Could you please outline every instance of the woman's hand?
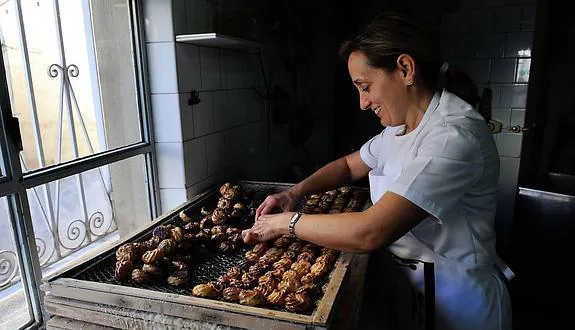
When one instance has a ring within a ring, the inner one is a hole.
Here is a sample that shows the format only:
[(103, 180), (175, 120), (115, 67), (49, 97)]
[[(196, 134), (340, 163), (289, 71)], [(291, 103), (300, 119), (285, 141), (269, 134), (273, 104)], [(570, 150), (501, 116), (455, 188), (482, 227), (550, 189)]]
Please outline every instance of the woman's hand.
[(279, 208), (283, 212), (287, 212), (292, 211), (299, 197), (298, 198), (297, 194), (290, 189), (281, 192), (273, 195), (268, 196), (260, 206), (256, 209), (255, 219), (258, 220), (260, 216), (272, 213), (274, 209)]
[(291, 217), (295, 214), (292, 212), (286, 212), (282, 213), (269, 215), (261, 215), (255, 222), (252, 228), (242, 231), (242, 237), (247, 244), (254, 244), (254, 243), (272, 240), (289, 233), (289, 224)]

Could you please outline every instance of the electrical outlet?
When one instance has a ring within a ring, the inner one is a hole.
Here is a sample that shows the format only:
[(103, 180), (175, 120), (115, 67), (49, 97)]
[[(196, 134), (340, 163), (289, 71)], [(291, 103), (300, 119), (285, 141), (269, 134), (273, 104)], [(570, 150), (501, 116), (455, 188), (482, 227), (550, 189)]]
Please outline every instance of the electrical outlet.
[(488, 124), (489, 130), (490, 130), (492, 134), (500, 133), (502, 131), (503, 123), (500, 121), (493, 119), (492, 119), (486, 124)]

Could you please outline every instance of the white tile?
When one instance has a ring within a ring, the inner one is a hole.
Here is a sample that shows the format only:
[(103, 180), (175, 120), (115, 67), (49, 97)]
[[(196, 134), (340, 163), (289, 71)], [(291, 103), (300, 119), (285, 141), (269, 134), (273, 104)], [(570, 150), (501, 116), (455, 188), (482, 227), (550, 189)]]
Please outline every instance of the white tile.
[(178, 76), (176, 68), (175, 43), (171, 42), (161, 42), (157, 43), (146, 43), (147, 50), (150, 86), (151, 93), (178, 93)]
[(241, 88), (253, 88), (256, 83), (257, 74), (254, 70), (253, 62), (252, 62), (250, 54), (244, 52), (241, 56), (241, 66), (242, 70), (241, 79)]
[(512, 157), (500, 156), (500, 164), (499, 183), (500, 189), (509, 190), (509, 188), (514, 189), (517, 185), (518, 172), (519, 172), (520, 159)]
[(183, 148), (182, 143), (155, 143), (158, 172), (158, 179), (160, 188), (185, 188), (184, 171), (184, 167)]
[[(442, 53), (445, 60), (449, 61), (453, 61), (453, 60), (456, 56), (456, 42), (455, 37), (450, 31), (446, 31), (442, 30), (441, 33), (440, 39), (441, 49), (441, 53)], [(261, 75), (258, 75), (258, 79), (259, 77)], [(259, 83), (257, 86), (259, 87)]]
[(531, 59), (529, 58), (521, 58), (517, 60), (517, 69), (515, 78), (515, 82), (521, 83), (525, 83), (529, 82), (530, 69), (531, 63)]
[(229, 119), (224, 121), (226, 123), (224, 128), (228, 128), (240, 125), (247, 123), (246, 112), (247, 107), (246, 104), (245, 90), (231, 90), (226, 92), (226, 102), (223, 113), (224, 114), (224, 118)]
[(174, 34), (172, 20), (172, 5), (171, 1), (144, 1), (144, 19), (146, 38), (146, 42), (167, 42), (174, 41)]
[(164, 214), (169, 212), (187, 201), (187, 194), (185, 188), (181, 188), (177, 189), (160, 189), (161, 212)]
[(505, 0), (508, 4), (515, 5), (525, 5), (534, 4), (538, 1), (536, 0)]
[(532, 40), (533, 32), (515, 32), (513, 33), (507, 33), (506, 39), (505, 52), (505, 57), (530, 57), (532, 49)]
[(493, 9), (489, 8), (481, 8), (479, 9), (471, 9), (469, 15), (469, 19), (468, 24), (470, 31), (475, 32), (488, 32), (493, 31), (495, 17), (495, 13)]
[(449, 13), (445, 15), (444, 26), (454, 31), (458, 31), (462, 33), (468, 31), (469, 27), (469, 10), (460, 10), (460, 11)]
[(524, 126), (525, 116), (525, 109), (512, 109), (511, 112), (510, 126), (515, 126), (517, 125), (522, 127)]
[(151, 94), (153, 124), (154, 128), (154, 137), (156, 142), (182, 142), (182, 133), (180, 117), (180, 107), (178, 94)]
[(512, 32), (520, 30), (521, 21), (522, 7), (520, 6), (507, 6), (507, 7), (496, 8), (495, 19), (495, 27), (496, 31), (503, 32)]
[(452, 36), (453, 40), (453, 48), (454, 46), (453, 52), (453, 56), (460, 59), (462, 58), (466, 58), (471, 57), (472, 51), (473, 50), (468, 49), (467, 44), (470, 43), (474, 44), (473, 39), (469, 39), (468, 35), (462, 36), (458, 35), (454, 35)]
[(200, 92), (200, 98), (201, 102), (197, 105), (193, 105), (192, 110), (194, 121), (194, 129), (196, 136), (202, 136), (210, 134), (214, 131), (214, 119), (213, 96), (213, 92)]
[(467, 37), (465, 43), (466, 41), (467, 56), (471, 58), (492, 58), (503, 57), (504, 52), (505, 48), (505, 33), (490, 33), (488, 34), (481, 34)]
[(255, 87), (258, 88), (264, 88), (265, 86), (263, 74), (262, 70), (262, 66), (260, 62), (260, 55), (255, 54), (251, 56), (252, 66), (255, 73)]
[(178, 91), (182, 93), (188, 93), (193, 90), (201, 90), (201, 72), (199, 50), (199, 46), (182, 43), (177, 43), (175, 49), (176, 49), (176, 53), (178, 72)]
[(227, 89), (232, 89), (245, 87), (243, 85), (244, 79), (243, 75), (244, 75), (243, 63), (241, 53), (236, 51), (226, 53), (226, 62), (227, 84)]
[(500, 97), (501, 85), (497, 84), (478, 84), (479, 91), (482, 92), (484, 87), (485, 88), (490, 88), (492, 93), (492, 103), (490, 107), (495, 108), (499, 107)]
[(511, 110), (512, 109), (504, 108), (493, 108), (492, 111), (492, 119), (494, 119), (498, 120), (502, 122), (504, 127), (510, 126)]
[(207, 176), (207, 164), (206, 141), (205, 137), (200, 137), (192, 140), (186, 141), (183, 143), (184, 149), (185, 171), (185, 181), (187, 187), (198, 182)]
[[(198, 135), (195, 130), (195, 122), (194, 118), (193, 107), (191, 104), (192, 93), (179, 93), (180, 112), (182, 132), (182, 141), (186, 141), (191, 139)], [(200, 98), (204, 98), (201, 95)]]
[(220, 84), (222, 89), (226, 89), (228, 88), (227, 79), (227, 57), (229, 52), (231, 52), (232, 51), (226, 49), (222, 49), (220, 52)]
[(509, 108), (525, 108), (526, 104), (527, 90), (528, 84), (506, 84), (501, 86), (501, 90), (500, 107)]
[(226, 103), (226, 97), (229, 91), (217, 91), (213, 93), (213, 98), (212, 102), (213, 111), (214, 131), (220, 131), (229, 126), (229, 118), (227, 118), (225, 113)]
[(241, 159), (241, 158), (252, 157), (263, 152), (264, 139), (262, 139), (263, 131), (261, 123), (254, 123), (248, 125), (240, 126), (225, 132), (225, 141), (226, 155), (228, 163), (232, 163)]
[[(216, 29), (214, 28), (219, 28), (216, 24), (218, 23), (214, 22), (219, 19), (218, 14), (218, 6), (222, 6), (220, 5), (222, 4), (217, 1), (211, 0), (205, 0), (206, 12), (207, 23), (206, 27), (208, 31), (213, 31)], [(244, 9), (246, 8), (241, 8)]]
[(536, 10), (536, 5), (527, 5), (522, 7), (521, 23), (520, 26), (522, 31), (533, 31), (535, 26)]
[(468, 60), (463, 63), (465, 72), (467, 72), (476, 83), (485, 83), (489, 81), (490, 61), (486, 59), (479, 60)]
[(187, 0), (172, 0), (173, 25), (174, 33), (175, 35), (186, 34), (186, 4)]
[(507, 0), (464, 0), (466, 1), (461, 1), (460, 6), (461, 4), (461, 8), (477, 8), (494, 7), (498, 7), (506, 4)]
[(246, 90), (245, 94), (245, 98), (246, 114), (245, 116), (248, 123), (262, 119), (262, 112), (263, 102), (260, 96), (253, 90)]
[(193, 198), (196, 195), (204, 192), (215, 187), (219, 187), (225, 180), (227, 180), (226, 176), (224, 172), (220, 171), (209, 176), (203, 179), (197, 183), (192, 185), (187, 188), (187, 195), (189, 199)]
[(514, 59), (492, 59), (491, 62), (491, 77), (490, 79), (491, 83), (514, 83), (516, 60)]
[(186, 3), (185, 14), (186, 12), (186, 33), (190, 34), (197, 33), (202, 33), (213, 32), (209, 30), (210, 23), (208, 22), (212, 19), (208, 17), (207, 4), (205, 0), (187, 0)]
[(224, 169), (225, 163), (225, 155), (224, 134), (220, 132), (206, 136), (207, 161), (208, 175), (211, 175), (215, 173)]
[(499, 153), (500, 156), (511, 157), (520, 157), (521, 151), (521, 147), (523, 135), (522, 134), (508, 133), (498, 133), (497, 136), (496, 142)]
[(221, 89), (221, 74), (220, 63), (221, 61), (220, 50), (216, 48), (204, 47), (200, 47), (200, 61), (201, 69), (202, 89), (206, 90)]

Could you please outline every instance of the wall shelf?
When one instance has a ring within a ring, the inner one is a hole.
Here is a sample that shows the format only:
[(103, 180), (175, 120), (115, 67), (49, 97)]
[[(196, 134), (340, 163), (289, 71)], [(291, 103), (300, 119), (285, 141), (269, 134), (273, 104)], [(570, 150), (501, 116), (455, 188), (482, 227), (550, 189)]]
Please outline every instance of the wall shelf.
[(264, 45), (260, 43), (243, 39), (220, 34), (216, 33), (203, 33), (199, 34), (194, 34), (176, 35), (176, 42), (188, 43), (202, 46), (222, 48), (237, 49), (249, 49), (254, 50), (264, 48)]

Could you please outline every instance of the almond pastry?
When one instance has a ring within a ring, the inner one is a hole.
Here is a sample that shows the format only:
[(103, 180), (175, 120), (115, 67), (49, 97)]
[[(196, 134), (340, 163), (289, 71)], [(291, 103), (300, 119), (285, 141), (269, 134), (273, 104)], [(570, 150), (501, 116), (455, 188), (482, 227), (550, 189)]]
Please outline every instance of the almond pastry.
[(231, 183), (226, 183), (222, 185), (219, 189), (220, 195), (225, 195), (228, 190), (232, 187)]
[(254, 290), (242, 290), (239, 294), (239, 303), (243, 305), (252, 306), (257, 306), (262, 304), (265, 298), (261, 292)]
[(211, 221), (212, 221), (214, 225), (220, 225), (224, 224), (227, 220), (228, 216), (225, 212), (224, 210), (217, 208), (219, 209), (215, 209), (211, 216)]
[(209, 283), (207, 284), (200, 284), (195, 286), (192, 290), (192, 295), (197, 297), (206, 298), (214, 298), (218, 296), (218, 292), (213, 284)]
[(281, 257), (282, 259), (286, 258), (292, 260), (296, 259), (297, 255), (298, 256), (297, 252), (291, 251), (287, 251), (283, 253)]
[(177, 243), (182, 242), (184, 233), (182, 229), (183, 228), (177, 227), (170, 229), (170, 237)]
[(288, 269), (291, 267), (292, 263), (291, 259), (286, 258), (282, 258), (274, 263), (272, 266), (273, 269), (284, 268), (284, 269)]
[(314, 254), (313, 254), (309, 252), (303, 252), (297, 256), (296, 261), (298, 262), (303, 261), (310, 262), (314, 260), (315, 258)]
[(121, 260), (116, 262), (115, 273), (115, 277), (120, 280), (121, 280), (125, 279), (131, 275), (134, 268), (132, 261), (128, 260)]
[(168, 228), (166, 226), (160, 225), (153, 230), (152, 235), (155, 236), (159, 237), (161, 241), (162, 240), (168, 238), (170, 235)]
[(217, 208), (222, 210), (226, 212), (228, 212), (231, 210), (232, 206), (231, 202), (227, 199), (222, 197), (221, 199), (220, 197), (217, 203)]
[(266, 243), (262, 242), (255, 245), (254, 246), (251, 251), (259, 256), (263, 255), (268, 249), (268, 247)]
[(291, 240), (289, 237), (284, 236), (277, 238), (274, 242), (274, 247), (281, 248), (287, 247), (291, 242)]
[(300, 283), (297, 279), (290, 278), (280, 281), (277, 287), (278, 290), (284, 290), (287, 292), (294, 292), (299, 288), (300, 284)]
[(273, 292), (268, 295), (266, 299), (269, 304), (278, 306), (283, 305), (285, 301), (286, 291), (276, 289)]
[(318, 278), (315, 274), (311, 273), (309, 273), (305, 275), (300, 280), (302, 284), (309, 284), (314, 283), (316, 282)]
[(204, 230), (205, 229), (211, 229), (214, 225), (213, 220), (212, 222), (212, 217), (213, 216), (209, 215), (200, 220), (200, 229)]
[(223, 299), (226, 301), (231, 302), (235, 302), (235, 303), (239, 302), (239, 294), (243, 290), (237, 287), (228, 287), (223, 290), (222, 295)]
[(222, 241), (218, 246), (218, 250), (224, 253), (230, 253), (236, 250), (236, 245), (231, 242), (227, 241)]
[(282, 276), (282, 280), (290, 279), (294, 279), (299, 280), (301, 277), (299, 273), (294, 270), (290, 270), (292, 269), (285, 271)]
[(167, 278), (167, 282), (169, 285), (176, 286), (182, 286), (188, 283), (188, 271), (184, 270), (180, 271), (177, 271)]
[(184, 226), (184, 230), (188, 233), (192, 234), (196, 234), (201, 230), (200, 225), (198, 222), (189, 222)]
[(168, 255), (175, 251), (176, 243), (173, 239), (164, 239), (159, 243), (157, 248), (155, 249), (157, 250), (161, 250), (164, 255)]
[(186, 213), (186, 212), (182, 210), (179, 214), (180, 219), (185, 222), (189, 222), (193, 219), (187, 214)]
[(308, 262), (304, 261), (300, 261), (293, 264), (292, 265), (290, 269), (296, 271), (299, 275), (300, 278), (304, 275), (310, 272), (311, 266), (312, 265)]
[(253, 273), (244, 273), (241, 278), (242, 286), (246, 288), (248, 288), (252, 287), (257, 283), (258, 279), (258, 275)]
[(302, 293), (289, 293), (285, 298), (285, 308), (292, 312), (302, 312), (306, 311), (312, 307), (312, 302), (310, 298), (306, 294)]
[(161, 277), (163, 275), (163, 271), (162, 268), (157, 265), (153, 264), (144, 264), (142, 267), (142, 271), (150, 274), (157, 278), (157, 277)]
[(258, 261), (260, 257), (259, 256), (258, 254), (252, 251), (247, 251), (244, 257), (248, 262), (254, 263)]
[(153, 276), (151, 274), (141, 271), (143, 270), (138, 269), (134, 269), (132, 272), (131, 277), (134, 282), (139, 283), (143, 283), (150, 282), (152, 279), (153, 281)]
[(143, 262), (149, 264), (153, 263), (159, 260), (164, 257), (164, 253), (160, 250), (156, 248), (156, 249), (148, 251), (147, 252), (143, 254), (142, 259)]

